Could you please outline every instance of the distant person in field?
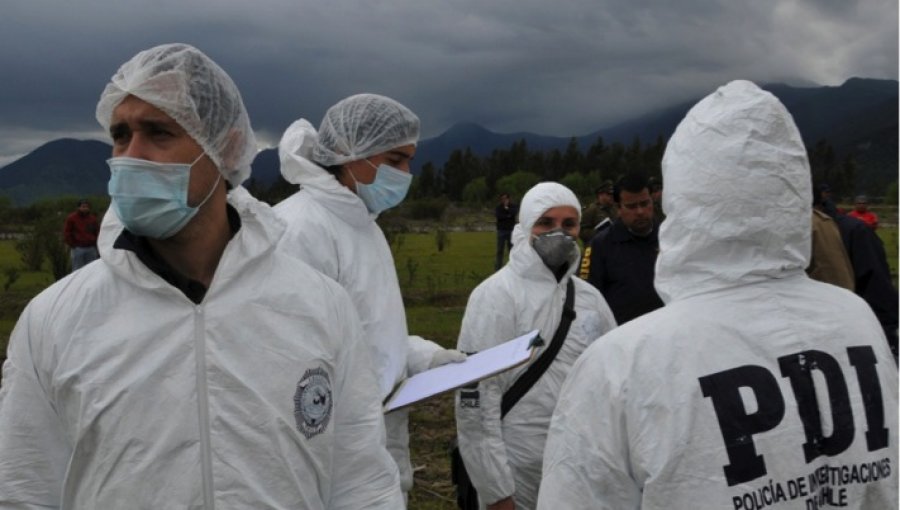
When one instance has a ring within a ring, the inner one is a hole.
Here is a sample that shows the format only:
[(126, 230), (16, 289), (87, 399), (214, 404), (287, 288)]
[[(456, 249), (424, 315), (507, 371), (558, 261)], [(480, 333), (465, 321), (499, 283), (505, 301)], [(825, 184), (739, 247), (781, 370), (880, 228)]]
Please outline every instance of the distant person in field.
[(667, 305), (619, 327), (595, 342), (580, 356), (564, 385), (550, 425), (538, 503), (539, 510), (607, 509), (676, 510), (806, 510), (839, 507), (849, 510), (897, 509), (898, 501), (898, 372), (877, 320), (861, 299), (844, 289), (810, 279), (805, 273), (810, 253), (811, 182), (806, 148), (789, 112), (773, 95), (746, 81), (732, 81), (694, 105), (669, 139), (661, 165), (666, 187), (663, 200), (668, 218), (662, 223), (655, 285)]
[[(372, 94), (358, 94), (343, 99), (327, 110), (317, 130), (305, 119), (296, 120), (284, 133), (279, 145), (281, 173), (288, 182), (299, 185), (297, 192), (277, 205), (275, 211), (288, 227), (279, 249), (304, 261), (336, 281), (347, 290), (362, 321), (367, 354), (377, 375), (374, 402), (381, 403), (407, 376), (437, 365), (465, 359), (465, 355), (408, 333), (405, 311), (392, 254), (382, 231), (375, 220), (380, 213), (396, 206), (404, 199), (412, 179), (410, 163), (415, 153), (420, 131), (419, 118), (404, 105), (388, 97)], [(399, 470), (402, 490), (407, 493), (414, 483), (409, 453), (408, 409), (400, 409), (384, 415), (388, 448)]]
[[(456, 399), (456, 420), (460, 453), (481, 505), (491, 510), (530, 510), (535, 506), (540, 478), (546, 432), (553, 409), (560, 396), (560, 388), (574, 361), (586, 347), (615, 326), (613, 314), (598, 291), (575, 275), (580, 258), (577, 240), (580, 221), (580, 203), (572, 191), (559, 183), (543, 182), (530, 189), (522, 199), (518, 223), (513, 230), (513, 249), (507, 264), (475, 288), (469, 298), (459, 336), (458, 349), (468, 352), (481, 351), (538, 328), (545, 343), (529, 363), (458, 391)], [(503, 417), (508, 392), (526, 372), (533, 369), (546, 352), (549, 365)], [(557, 334), (561, 343), (554, 356), (550, 348)]]
[(64, 226), (64, 241), (70, 247), (71, 270), (74, 271), (99, 258), (97, 247), (97, 239), (99, 232), (99, 222), (96, 215), (92, 213), (89, 201), (81, 198), (78, 202), (76, 210), (67, 216)]
[(0, 509), (240, 509), (395, 510), (403, 506), (397, 471), (386, 449), (379, 396), (357, 316), (345, 291), (329, 278), (275, 248), (285, 227), (268, 206), (254, 199), (239, 184), (249, 177), (258, 146), (235, 82), (213, 61), (193, 46), (168, 43), (139, 53), (119, 68), (100, 96), (95, 117), (112, 138), (109, 190), (112, 201), (98, 236), (101, 259), (66, 277), (36, 296), (22, 313), (10, 340), (0, 393)]
[(878, 226), (878, 216), (873, 212), (868, 209), (868, 199), (866, 195), (859, 195), (855, 198), (854, 205), (854, 209), (848, 213), (848, 215), (861, 221), (873, 230), (877, 230)]
[(509, 193), (501, 193), (499, 196), (499, 203), (495, 208), (496, 230), (496, 242), (495, 271), (500, 269), (503, 266), (505, 254), (511, 251), (512, 247), (512, 233), (518, 214), (518, 206), (511, 202)]

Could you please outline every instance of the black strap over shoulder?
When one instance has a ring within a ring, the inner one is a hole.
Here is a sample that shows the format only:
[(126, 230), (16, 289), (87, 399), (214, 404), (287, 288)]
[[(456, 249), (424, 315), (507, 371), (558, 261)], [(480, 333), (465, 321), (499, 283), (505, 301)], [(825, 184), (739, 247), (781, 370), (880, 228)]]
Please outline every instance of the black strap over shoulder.
[(560, 323), (549, 345), (536, 361), (524, 372), (502, 396), (501, 409), (501, 420), (512, 408), (531, 388), (551, 364), (557, 355), (568, 333), (570, 326), (576, 315), (574, 308), (574, 284), (570, 276), (566, 291), (566, 297)]

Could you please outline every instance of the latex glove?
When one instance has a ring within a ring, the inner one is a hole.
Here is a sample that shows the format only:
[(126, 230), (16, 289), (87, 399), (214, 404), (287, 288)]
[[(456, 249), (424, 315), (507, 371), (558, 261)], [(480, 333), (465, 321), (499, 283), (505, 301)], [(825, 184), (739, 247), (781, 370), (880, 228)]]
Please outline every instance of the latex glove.
[(429, 365), (429, 369), (433, 368), (453, 362), (457, 363), (465, 361), (467, 355), (460, 351), (452, 349), (440, 349), (442, 350), (435, 351), (432, 356)]

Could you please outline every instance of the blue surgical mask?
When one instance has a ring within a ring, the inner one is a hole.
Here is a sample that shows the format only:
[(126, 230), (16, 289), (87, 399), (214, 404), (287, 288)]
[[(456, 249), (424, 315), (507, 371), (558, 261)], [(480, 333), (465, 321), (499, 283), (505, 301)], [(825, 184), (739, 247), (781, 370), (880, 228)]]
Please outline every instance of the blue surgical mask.
[(129, 157), (115, 157), (107, 160), (111, 173), (108, 190), (114, 208), (119, 218), (127, 230), (136, 235), (156, 239), (166, 239), (178, 233), (196, 214), (199, 209), (211, 196), (221, 178), (221, 173), (212, 188), (200, 204), (194, 207), (187, 205), (191, 167), (202, 158), (205, 152), (191, 163), (161, 163)]
[(377, 167), (366, 159), (365, 161), (377, 171), (374, 181), (370, 184), (365, 184), (358, 182), (352, 172), (349, 173), (356, 183), (356, 192), (371, 213), (376, 214), (397, 205), (405, 198), (411, 183), (412, 177), (410, 173), (399, 170), (385, 164), (381, 164)]

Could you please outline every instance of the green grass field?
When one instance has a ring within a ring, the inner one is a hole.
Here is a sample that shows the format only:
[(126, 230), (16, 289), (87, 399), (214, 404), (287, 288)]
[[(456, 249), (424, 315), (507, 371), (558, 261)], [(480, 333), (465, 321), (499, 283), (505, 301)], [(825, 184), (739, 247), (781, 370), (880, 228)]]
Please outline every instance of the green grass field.
[[(474, 287), (493, 272), (495, 241), (495, 232), (446, 233), (449, 240), (442, 252), (437, 249), (437, 234), (405, 234), (395, 239), (392, 248), (405, 301), (409, 334), (416, 334), (451, 348), (455, 346), (468, 295)], [(446, 394), (413, 407), (410, 414), (411, 457), (414, 468), (415, 485), (409, 496), (409, 508), (424, 510), (455, 509), (454, 489), (450, 482), (448, 446), (455, 433), (452, 394)]]
[(881, 228), (877, 231), (879, 236), (883, 242), (888, 262), (894, 281), (895, 286), (897, 285), (898, 265), (898, 230), (897, 226), (892, 228)]
[[(392, 249), (405, 303), (410, 333), (433, 340), (446, 347), (455, 346), (468, 295), (477, 284), (492, 273), (495, 242), (494, 232), (450, 232), (443, 250), (438, 250), (437, 233), (393, 235)], [(409, 500), (409, 508), (415, 510), (453, 510), (455, 504), (449, 472), (447, 449), (449, 442), (455, 435), (452, 395), (447, 394), (416, 406), (411, 410), (410, 421), (411, 450), (416, 483)], [(49, 271), (34, 273), (23, 272), (16, 282), (0, 295), (0, 353), (5, 353), (7, 340), (16, 318), (31, 297), (53, 281)], [(19, 257), (11, 241), (0, 241), (0, 282), (6, 283), (6, 269), (12, 267), (21, 268)], [(897, 264), (897, 226), (880, 229), (896, 284)]]
[(495, 232), (446, 232), (444, 250), (438, 250), (438, 233), (397, 234), (393, 237), (392, 248), (399, 281), (408, 306), (424, 303), (435, 303), (443, 301), (456, 302), (461, 298), (464, 304), (469, 292), (478, 284), (493, 272), (495, 241)]

